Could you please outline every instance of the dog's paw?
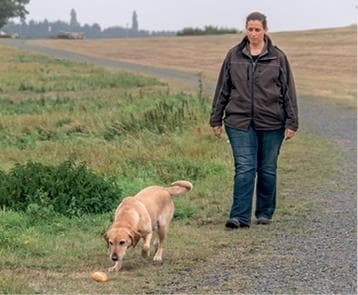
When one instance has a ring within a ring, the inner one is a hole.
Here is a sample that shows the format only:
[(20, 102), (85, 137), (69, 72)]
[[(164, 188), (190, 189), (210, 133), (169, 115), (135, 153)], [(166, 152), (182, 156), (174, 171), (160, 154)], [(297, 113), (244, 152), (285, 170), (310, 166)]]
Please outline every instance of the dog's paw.
[(155, 255), (153, 259), (153, 262), (158, 263), (162, 263), (162, 257), (158, 255)]

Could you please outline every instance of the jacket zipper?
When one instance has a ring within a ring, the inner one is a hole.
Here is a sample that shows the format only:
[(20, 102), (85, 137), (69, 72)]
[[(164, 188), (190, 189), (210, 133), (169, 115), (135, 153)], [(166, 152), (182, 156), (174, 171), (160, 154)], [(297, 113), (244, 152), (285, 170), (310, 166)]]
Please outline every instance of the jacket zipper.
[[(255, 126), (255, 104), (254, 93), (255, 75), (255, 71), (257, 63), (260, 57), (260, 56), (254, 61), (251, 56), (250, 56), (252, 68), (251, 75), (250, 87), (251, 89), (251, 100), (252, 104), (251, 105), (251, 123), (254, 128)], [(248, 80), (250, 80), (250, 74), (249, 72), (248, 74)], [(263, 60), (267, 59), (262, 55), (261, 54)], [(249, 71), (249, 69), (248, 68), (248, 73)], [(275, 58), (270, 58), (273, 59)]]
[[(249, 67), (247, 69), (247, 79), (250, 83), (251, 97), (251, 124), (254, 128), (255, 126), (255, 122), (254, 115), (255, 111), (254, 104), (254, 94), (255, 72), (256, 66), (259, 59), (262, 58), (262, 60), (271, 59), (276, 59), (274, 58), (268, 58), (264, 56), (267, 54), (267, 51), (266, 51), (260, 55), (254, 62), (253, 58), (250, 55), (246, 54), (245, 55), (250, 59), (252, 68), (251, 73)], [(251, 81), (249, 81), (250, 79), (251, 77)]]
[(254, 106), (254, 91), (255, 71), (257, 61), (258, 60), (254, 61), (251, 59), (252, 66), (251, 81), (251, 85), (250, 83), (251, 89), (251, 103), (252, 101), (251, 108), (251, 123), (253, 127), (255, 127), (255, 123), (254, 114), (255, 113)]

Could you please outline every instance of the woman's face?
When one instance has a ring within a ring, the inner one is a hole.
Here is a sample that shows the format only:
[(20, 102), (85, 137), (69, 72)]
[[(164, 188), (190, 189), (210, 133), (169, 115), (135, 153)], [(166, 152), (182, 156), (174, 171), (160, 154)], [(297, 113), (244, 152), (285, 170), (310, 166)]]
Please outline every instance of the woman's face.
[(248, 36), (249, 42), (253, 45), (257, 45), (261, 44), (262, 41), (263, 43), (265, 33), (267, 32), (267, 29), (264, 29), (262, 22), (258, 20), (251, 20), (247, 22), (246, 29), (246, 35)]

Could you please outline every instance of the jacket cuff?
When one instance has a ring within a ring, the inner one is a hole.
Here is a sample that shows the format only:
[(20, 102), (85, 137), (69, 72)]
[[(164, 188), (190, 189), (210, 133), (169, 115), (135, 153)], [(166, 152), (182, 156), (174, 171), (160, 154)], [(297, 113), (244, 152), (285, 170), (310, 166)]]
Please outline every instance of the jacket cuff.
[(297, 131), (298, 129), (298, 124), (295, 122), (286, 122), (285, 126), (286, 130), (287, 128), (293, 130), (293, 131)]

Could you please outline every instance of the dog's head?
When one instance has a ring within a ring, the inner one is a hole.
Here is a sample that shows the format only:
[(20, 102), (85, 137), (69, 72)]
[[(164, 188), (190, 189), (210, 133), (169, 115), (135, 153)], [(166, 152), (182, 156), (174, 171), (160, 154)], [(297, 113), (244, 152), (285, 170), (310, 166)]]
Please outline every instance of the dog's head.
[(105, 239), (110, 250), (110, 259), (114, 261), (114, 262), (121, 261), (125, 255), (128, 248), (131, 246), (135, 247), (138, 242), (140, 238), (139, 233), (130, 230), (126, 228), (110, 228), (104, 235), (104, 239)]

